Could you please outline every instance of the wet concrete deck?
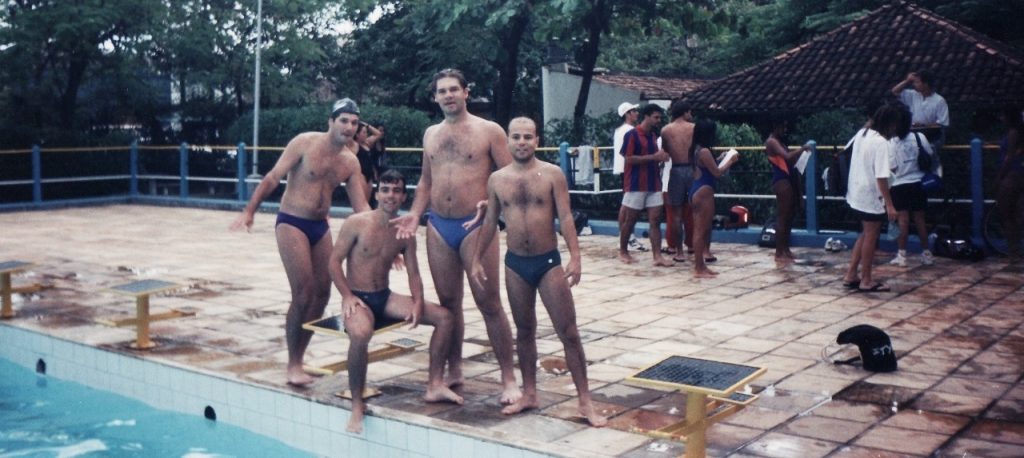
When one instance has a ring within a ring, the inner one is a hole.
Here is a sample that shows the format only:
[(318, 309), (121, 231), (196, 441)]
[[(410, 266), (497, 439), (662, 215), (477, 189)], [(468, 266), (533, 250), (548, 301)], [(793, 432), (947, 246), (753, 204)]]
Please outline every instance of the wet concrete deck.
[[(684, 414), (684, 395), (628, 385), (622, 379), (669, 355), (679, 354), (768, 367), (752, 388), (763, 396), (750, 407), (709, 430), (710, 456), (837, 457), (898, 456), (1024, 456), (1024, 267), (995, 260), (969, 264), (940, 258), (935, 266), (892, 267), (885, 252), (878, 255), (876, 276), (894, 287), (892, 293), (853, 294), (839, 284), (849, 254), (797, 249), (807, 263), (778, 269), (767, 251), (756, 246), (716, 244), (718, 279), (692, 279), (689, 262), (672, 268), (653, 268), (645, 255), (638, 264), (625, 266), (613, 258), (617, 241), (609, 236), (582, 236), (583, 282), (574, 289), (579, 324), (588, 359), (591, 390), (611, 424), (605, 429), (588, 428), (574, 417), (576, 401), (569, 375), (560, 371), (562, 348), (540, 306), (538, 351), (544, 367), (540, 372), (541, 409), (511, 417), (500, 415), (498, 373), (479, 312), (466, 300), (466, 406), (422, 403), (427, 356), (424, 346), (413, 353), (369, 366), (369, 383), (385, 393), (369, 401), (377, 416), (429, 416), (436, 427), (467, 431), (501, 442), (547, 442), (562, 455), (656, 457), (680, 455), (685, 445), (629, 432), (635, 426), (651, 428), (679, 421)], [(160, 347), (142, 355), (285, 390), (283, 322), (290, 294), (275, 246), (272, 214), (258, 214), (253, 234), (227, 232), (235, 213), (211, 210), (122, 205), (0, 214), (0, 260), (17, 259), (38, 263), (30, 272), (14, 275), (14, 284), (42, 283), (54, 286), (29, 297), (16, 296), (17, 318), (1, 323), (126, 353), (135, 331), (100, 326), (93, 319), (134, 313), (132, 299), (103, 292), (104, 288), (140, 278), (156, 278), (188, 284), (189, 288), (152, 299), (155, 312), (171, 307), (195, 310), (198, 316), (153, 324), (152, 331)], [(892, 336), (901, 369), (894, 374), (875, 374), (822, 361), (822, 349), (841, 331), (859, 323), (883, 328)], [(348, 384), (344, 373), (319, 379), (312, 388), (297, 393), (345, 408), (348, 403), (330, 395)], [(316, 335), (307, 354), (308, 362), (331, 362), (345, 354), (345, 340)], [(429, 327), (380, 335), (379, 341), (408, 337), (427, 342)], [(427, 300), (437, 301), (422, 252)], [(407, 292), (404, 273), (393, 272), (392, 289)], [(341, 305), (335, 293), (328, 311), (336, 313)]]

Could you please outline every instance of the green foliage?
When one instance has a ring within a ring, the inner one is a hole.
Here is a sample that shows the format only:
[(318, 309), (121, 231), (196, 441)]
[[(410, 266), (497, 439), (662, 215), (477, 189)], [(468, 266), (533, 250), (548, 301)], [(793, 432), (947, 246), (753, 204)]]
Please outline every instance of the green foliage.
[[(326, 131), (330, 110), (330, 104), (318, 104), (297, 108), (285, 108), (260, 110), (260, 142), (262, 146), (284, 146), (297, 134), (309, 131)], [(427, 115), (419, 111), (403, 107), (394, 107), (365, 104), (360, 106), (362, 120), (376, 126), (384, 126), (387, 144), (393, 147), (420, 147), (423, 131), (432, 123)], [(252, 136), (252, 113), (247, 113), (234, 122), (223, 134), (224, 143), (233, 144), (240, 142), (250, 143)]]
[(822, 112), (807, 116), (799, 120), (791, 129), (789, 136), (791, 143), (801, 143), (813, 139), (819, 145), (844, 145), (864, 124), (866, 117), (862, 112), (848, 110), (833, 110)]
[(573, 135), (573, 121), (569, 119), (558, 119), (548, 121), (544, 129), (543, 146), (557, 146), (564, 141), (568, 142), (572, 145), (579, 145), (583, 144), (603, 146), (611, 145), (613, 132), (622, 122), (621, 118), (613, 111), (597, 117), (583, 115), (582, 122), (584, 135), (581, 139)]
[(747, 124), (737, 124), (721, 123), (716, 126), (717, 142), (718, 145), (727, 146), (754, 146), (763, 144), (762, 137), (755, 128)]

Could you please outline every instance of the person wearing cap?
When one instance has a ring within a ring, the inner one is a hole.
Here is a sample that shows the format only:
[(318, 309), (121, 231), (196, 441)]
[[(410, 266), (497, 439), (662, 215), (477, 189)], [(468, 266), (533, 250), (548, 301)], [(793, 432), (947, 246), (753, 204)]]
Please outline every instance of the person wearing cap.
[(307, 132), (299, 134), (290, 141), (275, 165), (258, 184), (246, 206), (230, 226), (231, 230), (252, 230), (255, 213), (263, 200), (276, 190), (282, 179), (287, 178), (287, 185), (281, 199), (275, 229), (277, 244), (291, 290), (291, 301), (285, 323), (285, 330), (288, 353), (287, 383), (303, 387), (314, 380), (303, 371), (303, 357), (313, 332), (302, 329), (302, 324), (321, 317), (330, 297), (331, 281), (328, 264), (333, 247), (328, 221), (333, 191), (340, 183), (345, 183), (351, 205), (355, 212), (370, 211), (365, 191), (366, 183), (354, 152), (349, 147), (359, 123), (359, 107), (352, 99), (345, 98), (335, 102), (329, 117), (327, 132)]
[[(623, 102), (617, 107), (617, 112), (622, 121), (621, 125), (617, 127), (613, 134), (613, 174), (620, 175), (624, 172), (625, 162), (625, 157), (621, 154), (623, 141), (627, 132), (633, 129), (637, 122), (639, 117), (639, 105), (629, 102)], [(631, 234), (630, 238), (627, 245), (640, 251), (646, 251), (646, 248)], [(621, 228), (625, 221), (627, 207), (620, 205), (618, 216), (618, 224)]]
[[(444, 120), (428, 128), (423, 135), (422, 172), (409, 213), (393, 220), (399, 238), (415, 237), (422, 215), (428, 214), (428, 227), (426, 237), (428, 260), (435, 289), (441, 305), (451, 312), (455, 322), (451, 347), (448, 357), (447, 383), (451, 386), (463, 384), (462, 351), (465, 328), (462, 301), (464, 293), (463, 275), (469, 272), (480, 236), (479, 223), (463, 226), (476, 217), (477, 203), (487, 198), (487, 182), (492, 172), (512, 162), (504, 129), (497, 124), (474, 115), (468, 111), (469, 89), (462, 71), (446, 69), (434, 74), (430, 86), (431, 95), (444, 114)], [(499, 400), (503, 404), (514, 404), (523, 396), (514, 373), (511, 326), (500, 299), (498, 238), (496, 234), (482, 243), (482, 264), (488, 280), (482, 283), (470, 282), (471, 293), (483, 318), (487, 333), (499, 367), (502, 389)]]

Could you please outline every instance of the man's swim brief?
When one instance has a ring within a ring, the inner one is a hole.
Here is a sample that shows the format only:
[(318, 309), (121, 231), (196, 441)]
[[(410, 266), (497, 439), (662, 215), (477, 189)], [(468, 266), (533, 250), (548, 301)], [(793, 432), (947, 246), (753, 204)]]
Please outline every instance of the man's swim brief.
[(305, 234), (309, 242), (310, 246), (315, 246), (320, 240), (329, 230), (329, 225), (326, 219), (316, 220), (310, 220), (291, 215), (283, 212), (278, 212), (277, 218), (275, 226), (282, 224), (287, 224), (297, 228)]
[(505, 261), (505, 265), (521, 277), (522, 279), (535, 288), (537, 288), (546, 273), (551, 269), (560, 266), (561, 262), (560, 255), (557, 249), (547, 253), (535, 256), (523, 256), (517, 255), (509, 251), (506, 252)]

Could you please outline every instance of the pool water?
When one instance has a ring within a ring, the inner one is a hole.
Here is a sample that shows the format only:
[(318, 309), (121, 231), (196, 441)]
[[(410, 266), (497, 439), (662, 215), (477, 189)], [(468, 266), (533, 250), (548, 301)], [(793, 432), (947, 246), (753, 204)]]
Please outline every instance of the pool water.
[(0, 458), (15, 457), (115, 457), (128, 456), (201, 458), (208, 457), (290, 457), (311, 455), (276, 440), (233, 426), (205, 419), (200, 413), (188, 415), (153, 408), (133, 399), (66, 381), (40, 375), (4, 359), (0, 359)]

